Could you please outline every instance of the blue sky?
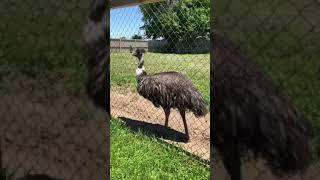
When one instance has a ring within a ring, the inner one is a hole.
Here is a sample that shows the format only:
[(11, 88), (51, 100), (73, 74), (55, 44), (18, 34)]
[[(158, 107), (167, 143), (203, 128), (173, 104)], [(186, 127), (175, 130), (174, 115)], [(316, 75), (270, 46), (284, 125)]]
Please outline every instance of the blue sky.
[(111, 11), (110, 28), (111, 38), (118, 38), (123, 37), (130, 38), (135, 34), (144, 35), (144, 31), (139, 29), (143, 24), (143, 23), (142, 19), (143, 15), (140, 11), (138, 6), (131, 6), (133, 7), (124, 8), (112, 9)]

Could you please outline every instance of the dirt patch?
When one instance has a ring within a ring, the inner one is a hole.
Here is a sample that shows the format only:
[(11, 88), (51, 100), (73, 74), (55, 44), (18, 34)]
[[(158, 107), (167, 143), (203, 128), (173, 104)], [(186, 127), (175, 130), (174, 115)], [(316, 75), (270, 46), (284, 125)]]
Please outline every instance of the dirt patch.
[(154, 107), (152, 103), (137, 94), (125, 89), (112, 89), (111, 94), (111, 111), (113, 116), (121, 118), (132, 130), (142, 130), (148, 134), (153, 135), (181, 147), (187, 151), (200, 157), (206, 160), (209, 160), (210, 154), (210, 114), (202, 118), (197, 118), (191, 113), (187, 113), (186, 117), (190, 136), (189, 142), (184, 142), (183, 138), (184, 134), (184, 129), (182, 120), (179, 113), (176, 111), (172, 110), (169, 119), (169, 128), (164, 128), (165, 118), (163, 109)]
[(65, 179), (103, 179), (105, 176), (105, 161), (106, 159), (105, 150), (107, 139), (105, 128), (105, 117), (103, 112), (96, 109), (85, 96), (77, 97), (71, 95), (66, 92), (64, 86), (65, 82), (59, 81), (45, 82), (33, 80), (23, 79), (12, 83), (11, 87), (12, 89), (9, 94), (0, 94), (0, 115), (1, 119), (0, 132), (2, 142), (1, 146), (3, 165), (10, 172), (15, 172), (16, 177), (28, 172), (32, 173), (46, 174), (50, 176)]

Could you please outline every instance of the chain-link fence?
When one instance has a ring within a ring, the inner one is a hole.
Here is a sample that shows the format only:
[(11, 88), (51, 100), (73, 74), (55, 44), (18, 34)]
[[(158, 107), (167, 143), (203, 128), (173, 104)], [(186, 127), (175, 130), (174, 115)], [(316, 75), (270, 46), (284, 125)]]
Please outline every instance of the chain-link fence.
[(26, 174), (45, 174), (49, 176), (64, 179), (105, 179), (106, 146), (107, 140), (106, 135), (105, 113), (95, 107), (87, 97), (85, 89), (85, 83), (87, 76), (87, 63), (83, 56), (83, 51), (80, 44), (83, 28), (87, 22), (89, 11), (89, 1), (81, 0), (13, 1), (0, 1), (1, 14), (0, 37), (0, 99), (1, 179), (6, 179), (20, 177)]
[[(314, 131), (315, 137), (312, 141), (315, 151), (315, 163), (308, 168), (305, 173), (289, 177), (285, 177), (279, 178), (271, 174), (269, 169), (265, 166), (263, 160), (254, 161), (243, 159), (242, 174), (244, 179), (296, 179), (311, 180), (320, 179), (320, 174), (319, 170), (320, 164), (317, 160), (319, 155), (320, 119), (320, 96), (319, 75), (320, 65), (319, 56), (320, 38), (319, 40), (320, 22), (319, 15), (320, 2), (316, 0), (299, 1), (295, 0), (272, 0), (268, 1), (256, 0), (231, 0), (227, 1), (213, 1), (212, 31), (233, 41), (238, 45), (244, 54), (254, 60), (259, 65), (266, 70), (271, 77), (274, 83), (279, 86), (284, 93), (289, 95), (293, 102), (305, 115), (308, 122)], [(229, 179), (229, 177), (224, 169), (220, 159), (221, 157), (212, 150), (212, 179)], [(230, 67), (230, 73), (237, 73), (241, 76), (242, 71), (231, 71), (235, 68)], [(248, 94), (243, 94), (243, 101), (248, 100), (250, 95)], [(247, 72), (250, 72), (251, 67), (247, 66)], [(218, 43), (213, 40), (213, 47)], [(233, 54), (232, 50), (226, 52)], [(265, 91), (258, 87), (257, 90)], [(252, 110), (256, 110), (254, 106)]]
[[(84, 0), (63, 1), (59, 0), (39, 1), (11, 1), (5, 0), (0, 2), (1, 11), (0, 36), (0, 159), (1, 178), (10, 176), (19, 177), (25, 174), (45, 174), (63, 179), (102, 179), (104, 175), (105, 152), (103, 148), (107, 142), (106, 133), (105, 115), (92, 104), (87, 97), (84, 83), (87, 78), (87, 63), (84, 59), (79, 40), (89, 12), (89, 2)], [(165, 127), (166, 117), (162, 106), (188, 107), (199, 115), (204, 114), (200, 94), (209, 105), (209, 0), (172, 0), (162, 2), (111, 10), (111, 39), (110, 43), (111, 57), (111, 108), (113, 116), (117, 117), (134, 131), (141, 131), (150, 136), (155, 136), (177, 145), (205, 159), (209, 159), (209, 112), (206, 116), (198, 118), (191, 112), (186, 114), (187, 128), (179, 112), (171, 109), (167, 128)], [(260, 1), (248, 0), (230, 1), (216, 1), (214, 7), (214, 31), (225, 35), (238, 42), (242, 50), (268, 71), (275, 83), (282, 87), (284, 92), (289, 95), (305, 115), (316, 135), (312, 145), (319, 155), (320, 123), (319, 57), (320, 3), (316, 0), (299, 1), (295, 0), (282, 1), (278, 0)], [(247, 161), (242, 169), (244, 179), (276, 179), (260, 161), (256, 162)], [(282, 179), (319, 179), (319, 163), (315, 163), (304, 174)], [(217, 154), (211, 154), (218, 162), (214, 163), (213, 178), (218, 179), (226, 178)], [(153, 79), (146, 75), (169, 71), (175, 71), (184, 75), (186, 79), (179, 75), (171, 73)], [(144, 49), (143, 62), (141, 56), (132, 56), (139, 49)], [(104, 26), (99, 18), (98, 22), (92, 25)], [(167, 98), (169, 104), (164, 104), (163, 98)], [(160, 82), (169, 86), (159, 86)], [(188, 129), (189, 138), (185, 138)], [(149, 80), (153, 83), (142, 83)], [(180, 92), (178, 97), (174, 92)]]
[[(209, 160), (209, 113), (205, 113), (209, 108), (209, 44), (209, 0), (176, 0), (172, 1), (165, 1), (115, 9), (111, 9), (111, 20), (110, 24), (111, 38), (110, 46), (111, 52), (111, 65), (110, 69), (111, 87), (111, 114), (124, 122), (127, 127), (134, 131), (139, 131), (151, 137), (159, 138), (178, 146), (204, 159)], [(170, 117), (166, 128), (166, 113)], [(185, 110), (186, 126), (182, 119)], [(178, 73), (168, 73), (173, 71)], [(199, 115), (197, 118), (194, 114)]]

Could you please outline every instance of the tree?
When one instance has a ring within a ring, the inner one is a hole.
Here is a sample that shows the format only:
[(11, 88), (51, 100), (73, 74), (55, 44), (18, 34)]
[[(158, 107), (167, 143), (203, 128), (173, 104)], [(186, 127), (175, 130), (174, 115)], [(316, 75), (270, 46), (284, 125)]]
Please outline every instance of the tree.
[(139, 35), (136, 34), (132, 36), (132, 39), (142, 39), (142, 37), (143, 36)]
[(204, 37), (208, 35), (210, 31), (210, 20), (209, 16), (210, 8), (210, 0), (179, 0), (181, 1), (174, 0), (173, 3), (163, 2), (141, 5), (140, 9), (144, 16), (143, 18), (144, 24), (141, 28), (145, 30), (147, 38), (155, 39), (161, 37), (167, 40), (172, 50), (173, 50), (176, 44), (180, 42), (191, 42), (195, 39), (200, 36)]

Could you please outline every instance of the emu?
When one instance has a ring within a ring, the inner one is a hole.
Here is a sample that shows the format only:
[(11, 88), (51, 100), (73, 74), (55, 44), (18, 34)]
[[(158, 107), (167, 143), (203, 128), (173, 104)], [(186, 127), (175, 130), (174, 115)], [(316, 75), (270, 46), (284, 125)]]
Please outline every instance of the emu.
[(138, 58), (138, 65), (136, 70), (137, 88), (138, 93), (145, 98), (152, 102), (155, 107), (162, 107), (164, 111), (165, 115), (165, 127), (168, 127), (168, 121), (170, 113), (171, 108), (178, 109), (182, 118), (184, 126), (186, 140), (189, 141), (189, 134), (185, 114), (187, 110), (192, 111), (196, 117), (205, 116), (208, 112), (206, 103), (201, 95), (193, 85), (191, 81), (182, 74), (177, 72), (164, 72), (158, 73), (151, 75), (147, 75), (144, 66), (144, 56), (145, 50), (138, 48), (133, 55)]
[(108, 40), (110, 32), (109, 31), (109, 16), (107, 8), (109, 5), (109, 1), (101, 0), (93, 0), (91, 3), (91, 7), (90, 12), (87, 23), (84, 28), (82, 36), (82, 46), (87, 63), (88, 77), (86, 85), (86, 92), (89, 97), (95, 106), (99, 108), (103, 109), (107, 111), (107, 115), (110, 115), (110, 105), (109, 107), (110, 98), (109, 94), (110, 89), (109, 78), (110, 70), (108, 66), (110, 61), (109, 52), (109, 40)]
[(216, 148), (221, 157), (224, 166), (232, 180), (241, 180), (241, 156), (248, 155), (248, 152), (253, 152), (254, 157), (266, 160), (267, 164), (273, 174), (279, 177), (286, 175), (290, 175), (302, 172), (311, 164), (312, 160), (310, 141), (312, 134), (305, 120), (303, 113), (299, 111), (285, 94), (272, 82), (271, 78), (248, 57), (243, 54), (238, 46), (228, 38), (217, 34), (211, 33), (211, 40), (213, 40), (212, 48), (211, 87), (213, 107), (213, 127), (211, 130), (211, 145)]

